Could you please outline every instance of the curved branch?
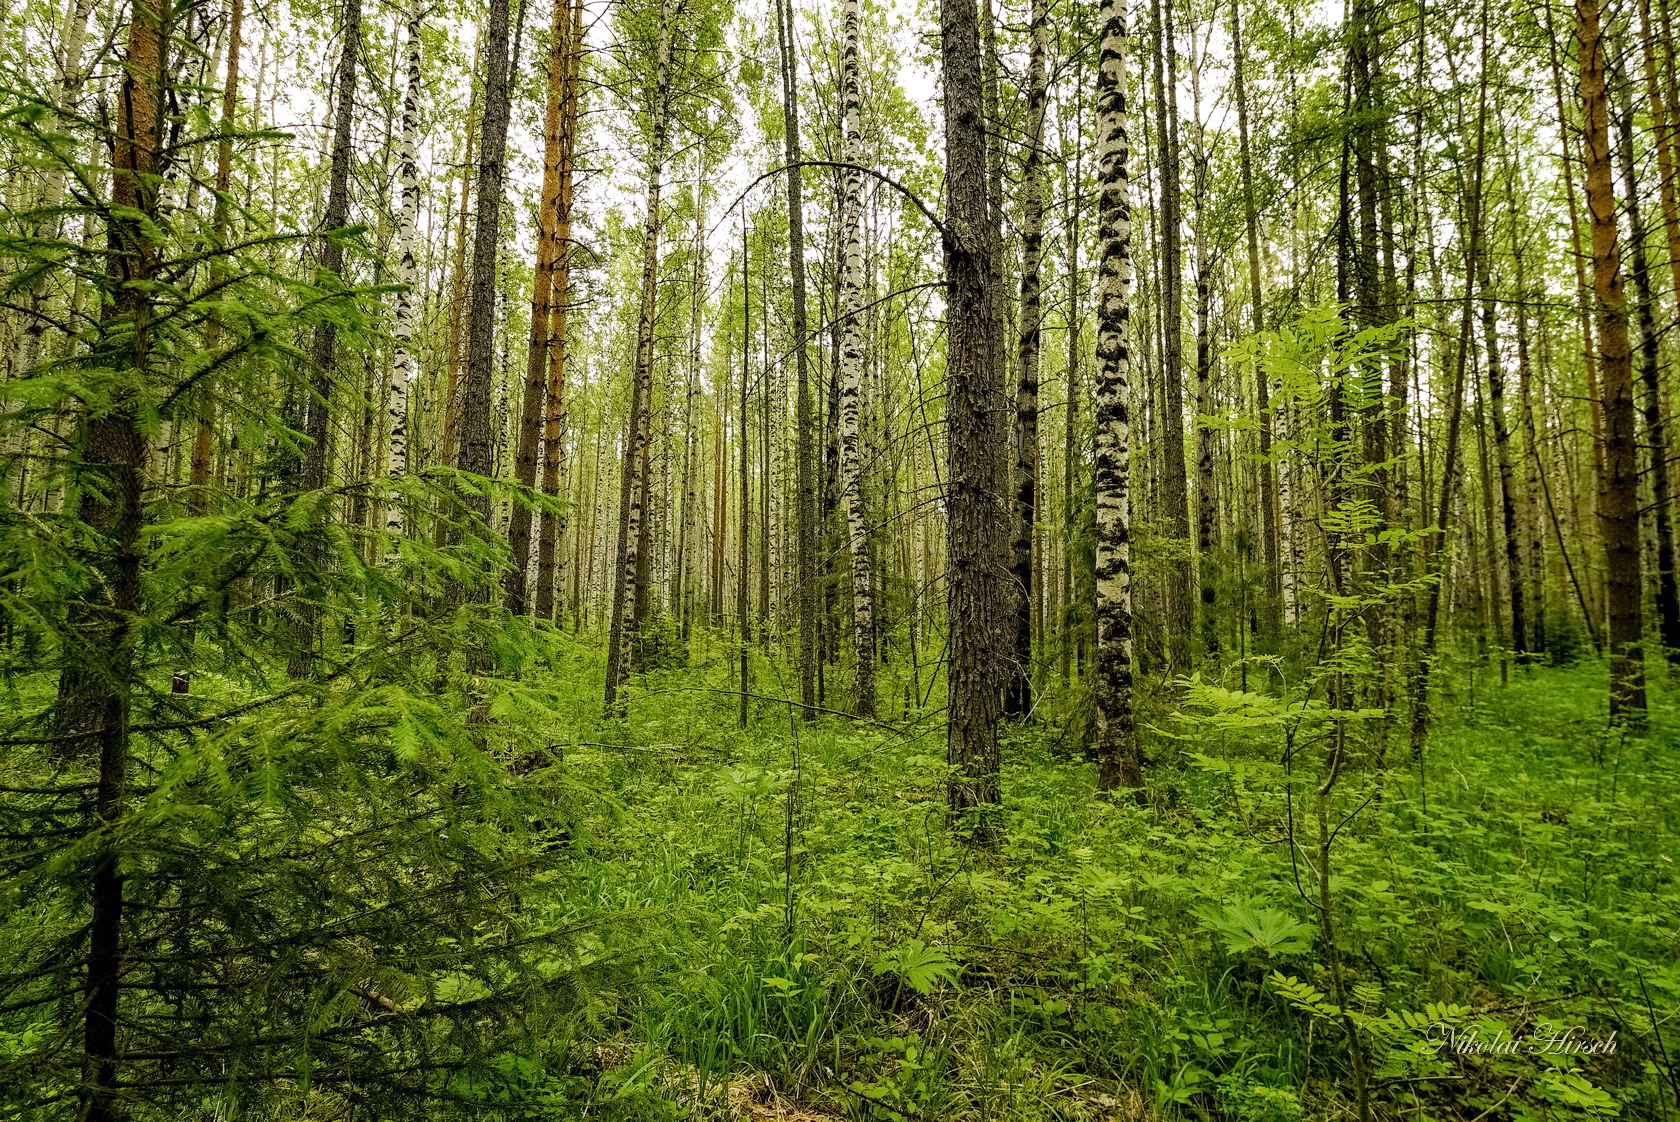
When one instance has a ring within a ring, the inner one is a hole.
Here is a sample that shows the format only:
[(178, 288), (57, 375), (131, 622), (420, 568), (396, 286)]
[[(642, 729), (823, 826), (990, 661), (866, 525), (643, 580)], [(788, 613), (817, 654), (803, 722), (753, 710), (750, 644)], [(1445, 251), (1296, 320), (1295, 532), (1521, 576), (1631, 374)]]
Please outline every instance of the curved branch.
[[(881, 172), (865, 166), (842, 161), (822, 160), (802, 160), (778, 166), (764, 173), (747, 185), (725, 211), (725, 216), (738, 205), (752, 189), (761, 183), (794, 168), (813, 167), (825, 167), (859, 171), (894, 189), (910, 201), (944, 238), (951, 239), (953, 235), (945, 225), (917, 195), (907, 187)], [(725, 219), (721, 219), (707, 233), (715, 232)]]

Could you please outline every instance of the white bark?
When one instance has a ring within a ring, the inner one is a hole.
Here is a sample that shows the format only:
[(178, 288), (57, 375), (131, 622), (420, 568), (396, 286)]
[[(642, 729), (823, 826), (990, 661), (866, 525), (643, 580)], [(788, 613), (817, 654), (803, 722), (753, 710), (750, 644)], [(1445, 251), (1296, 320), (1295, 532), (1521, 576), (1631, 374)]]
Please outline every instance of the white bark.
[(841, 49), (842, 161), (850, 166), (842, 169), (840, 199), (842, 263), (840, 290), (840, 472), (852, 573), (853, 625), (857, 659), (854, 712), (865, 716), (873, 713), (875, 700), (872, 572), (868, 547), (868, 527), (862, 502), (859, 421), (863, 359), (862, 328), (858, 314), (862, 299), (864, 269), (861, 228), (863, 194), (862, 153), (859, 0), (844, 0)]
[[(398, 280), (403, 287), (397, 296), (393, 328), (394, 352), (388, 398), (389, 426), (389, 474), (396, 478), (408, 471), (408, 396), (414, 368), (412, 345), (415, 323), (415, 289), (417, 278), (415, 255), (415, 234), (419, 195), (416, 159), (418, 105), (421, 89), (421, 0), (411, 0), (407, 18), (407, 83), (402, 110), (400, 176), (401, 203), (397, 236), (399, 257)], [(386, 529), (392, 535), (401, 535), (405, 529), (403, 504), (394, 495), (386, 510)]]
[(1127, 45), (1124, 0), (1103, 0), (1099, 12), (1101, 42), (1097, 82), (1098, 163), (1101, 188), (1099, 235), (1101, 250), (1096, 378), (1096, 588), (1097, 658), (1095, 690), (1098, 721), (1099, 784), (1104, 788), (1142, 788), (1132, 696), (1133, 660), (1130, 536), (1128, 387), (1132, 361), (1131, 288), (1134, 280), (1131, 246), (1125, 58)]

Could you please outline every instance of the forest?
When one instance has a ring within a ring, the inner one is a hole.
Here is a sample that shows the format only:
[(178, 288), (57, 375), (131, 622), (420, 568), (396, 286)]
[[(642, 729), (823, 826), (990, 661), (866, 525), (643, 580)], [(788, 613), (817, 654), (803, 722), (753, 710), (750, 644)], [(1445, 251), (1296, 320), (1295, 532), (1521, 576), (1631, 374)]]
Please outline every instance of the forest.
[(0, 1117), (26, 1122), (680, 1121), (1537, 1122), (1680, 1118), (1680, 587), (1671, 443), (1680, 342), (1680, 12), (1653, 0), (0, 0)]

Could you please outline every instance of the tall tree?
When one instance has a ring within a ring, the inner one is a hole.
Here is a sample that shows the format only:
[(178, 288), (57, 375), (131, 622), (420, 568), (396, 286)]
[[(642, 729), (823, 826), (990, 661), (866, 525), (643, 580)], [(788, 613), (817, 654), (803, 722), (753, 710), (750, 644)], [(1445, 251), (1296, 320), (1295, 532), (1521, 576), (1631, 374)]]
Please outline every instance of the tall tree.
[(1134, 330), (1131, 319), (1132, 266), (1128, 120), (1125, 84), (1127, 37), (1125, 0), (1103, 0), (1099, 9), (1100, 51), (1096, 88), (1100, 200), (1099, 223), (1100, 258), (1096, 387), (1097, 641), (1095, 694), (1097, 711), (1099, 788), (1143, 790), (1133, 703), (1133, 658), (1130, 553), (1130, 428), (1128, 401)]
[[(1232, 0), (1231, 12), (1232, 68), (1232, 90), (1237, 112), (1240, 169), (1252, 328), (1257, 333), (1265, 329), (1264, 295), (1262, 287), (1258, 203), (1254, 178), (1241, 13), (1242, 0)], [(1270, 375), (1257, 365), (1254, 373), (1258, 453), (1257, 471), (1261, 525), (1261, 551), (1269, 586), (1277, 582), (1280, 557), (1275, 465), (1272, 460), (1273, 419), (1270, 398)], [(1276, 624), (1275, 597), (1268, 596), (1265, 612), (1269, 623)]]
[(1680, 593), (1675, 570), (1675, 548), (1665, 400), (1662, 390), (1660, 344), (1655, 294), (1647, 252), (1647, 233), (1640, 203), (1634, 144), (1632, 87), (1624, 83), (1626, 101), (1618, 115), (1619, 142), (1617, 146), (1626, 201), (1625, 210), (1629, 228), (1629, 270), (1634, 284), (1636, 321), (1639, 329), (1638, 376), (1643, 395), (1643, 438), (1639, 443), (1646, 453), (1646, 466), (1642, 473), (1649, 478), (1651, 501), (1650, 511), (1656, 545), (1655, 598), (1658, 633), (1665, 650), (1680, 650)]
[(1045, 217), (1049, 186), (1044, 140), (1048, 92), (1047, 59), (1049, 40), (1048, 0), (1033, 0), (1030, 14), (1025, 146), (1022, 175), (1020, 311), (1019, 315), (1014, 472), (1015, 524), (1012, 570), (1016, 596), (1013, 615), (1013, 660), (1004, 705), (1005, 715), (1017, 718), (1029, 716), (1033, 707), (1033, 608), (1035, 597), (1035, 534), (1038, 512), (1039, 444), (1039, 385), (1042, 344), (1042, 273)]
[[(1003, 502), (998, 453), (1005, 407), (996, 341), (996, 293), (991, 283), (1000, 230), (988, 190), (989, 137), (984, 107), (978, 14), (974, 0), (940, 0), (942, 90), (944, 103), (945, 217), (942, 234), (946, 291), (947, 480), (948, 760), (953, 769), (948, 799), (954, 816), (965, 820), (973, 810), (1000, 803), (998, 726), (1001, 704), (1001, 670), (1007, 659), (1002, 623), (1009, 600), (1004, 558), (1009, 513)], [(972, 822), (977, 839), (994, 838), (997, 825), (983, 814)]]
[(860, 0), (843, 0), (840, 53), (840, 85), (843, 166), (840, 170), (840, 233), (842, 258), (839, 289), (839, 411), (840, 481), (845, 513), (852, 582), (852, 618), (857, 668), (852, 712), (859, 716), (872, 716), (875, 708), (875, 635), (873, 581), (868, 524), (862, 494), (859, 420), (864, 360), (861, 310), (864, 275), (862, 232), (863, 200), (860, 39)]
[(642, 247), (640, 299), (631, 382), (630, 410), (621, 475), (617, 559), (613, 577), (613, 594), (604, 705), (609, 716), (623, 714), (624, 708), (620, 695), (628, 679), (635, 634), (635, 602), (641, 589), (645, 482), (651, 436), (651, 407), (662, 214), (661, 203), (670, 104), (671, 10), (670, 0), (654, 0), (657, 25), (654, 31), (653, 70), (648, 95), (649, 122)]
[[(464, 471), (486, 476), (493, 474), (494, 454), (493, 405), (496, 346), (495, 334), (498, 288), (497, 252), (500, 245), (501, 211), (505, 192), (507, 139), (511, 107), (509, 80), (511, 37), (509, 0), (490, 0), (481, 63), (484, 80), (483, 116), (479, 142), (470, 288), (456, 466)], [(491, 510), (488, 495), (476, 492), (468, 501), (469, 508), (488, 524)]]
[[(1157, 170), (1160, 177), (1159, 220), (1162, 341), (1160, 374), (1161, 456), (1160, 493), (1169, 534), (1182, 543), (1189, 543), (1190, 523), (1184, 438), (1180, 150), (1177, 58), (1173, 0), (1154, 0)], [(1165, 626), (1169, 674), (1187, 674), (1191, 668), (1192, 582), (1188, 552), (1172, 562), (1165, 589)]]
[(96, 783), (90, 805), (96, 829), (87, 852), (89, 900), (81, 1013), (83, 1063), (75, 1116), (84, 1122), (118, 1122), (121, 1118), (121, 992), (126, 964), (125, 914), (128, 904), (121, 835), (115, 827), (128, 796), (132, 702), (139, 680), (134, 623), (142, 607), (143, 486), (150, 450), (139, 416), (151, 372), (154, 317), (152, 294), (159, 263), (152, 232), (157, 226), (159, 173), (163, 170), (164, 109), (169, 73), (167, 8), (153, 0), (133, 3), (115, 118), (107, 241), (111, 295), (95, 350), (110, 374), (108, 403), (87, 416), (83, 429), (84, 485), (78, 515), (101, 541), (79, 559), (96, 575), (94, 599), (71, 609), (72, 633), (84, 644), (60, 679), (61, 723), (68, 713), (72, 731), (85, 737), (70, 742), (96, 760)]
[[(322, 238), (319, 265), (330, 277), (329, 283), (340, 284), (346, 250), (339, 233), (349, 222), (349, 184), (353, 145), (352, 125), (362, 32), (361, 0), (345, 0), (341, 29), (341, 51), (334, 75), (333, 124), (327, 199), (321, 223)], [(329, 317), (315, 327), (310, 348), (311, 383), (305, 404), (303, 430), (307, 442), (299, 487), (308, 492), (326, 486), (332, 451), (331, 415), (337, 375), (337, 324)], [(318, 607), (307, 597), (299, 605), (289, 672), (296, 678), (311, 674), (318, 639)], [(318, 543), (308, 547), (318, 553)]]
[(1592, 265), (1598, 334), (1603, 423), (1599, 517), (1605, 552), (1610, 685), (1609, 710), (1612, 721), (1640, 724), (1645, 719), (1646, 699), (1642, 627), (1637, 470), (1631, 353), (1616, 220), (1603, 38), (1597, 0), (1575, 0), (1586, 203), (1591, 225)]
[[(563, 168), (568, 131), (563, 120), (568, 100), (573, 36), (571, 0), (554, 0), (547, 67), (542, 174), (525, 375), (515, 462), (515, 479), (524, 487), (535, 487), (546, 412), (549, 371), (557, 359), (556, 350), (564, 346), (555, 330), (565, 324), (558, 316), (556, 283), (563, 247), (560, 238)], [(505, 582), (508, 611), (522, 615), (529, 609), (532, 509), (521, 502), (511, 510), (508, 533), (512, 565)]]
[[(416, 257), (416, 229), (421, 189), (416, 164), (419, 104), (422, 87), (422, 0), (410, 0), (407, 15), (407, 70), (402, 112), (399, 180), (401, 199), (397, 237), (399, 258), (397, 299), (393, 323), (393, 357), (387, 400), (389, 423), (389, 473), (395, 478), (409, 471), (408, 402), (415, 369), (413, 346), (416, 322), (416, 291), (418, 276)], [(405, 513), (400, 497), (393, 497), (386, 510), (386, 530), (394, 537), (405, 531)]]
[(1494, 439), (1494, 461), (1497, 467), (1505, 567), (1511, 624), (1512, 647), (1520, 664), (1529, 660), (1524, 543), (1518, 528), (1518, 498), (1510, 444), (1510, 431), (1505, 406), (1505, 379), (1497, 326), (1497, 307), (1491, 270), (1484, 260), (1482, 281), (1484, 352), (1488, 392), (1486, 404)]
[(784, 125), (789, 266), (796, 379), (795, 433), (798, 503), (796, 509), (796, 566), (801, 700), (806, 720), (816, 719), (816, 680), (819, 655), (817, 625), (819, 569), (818, 565), (815, 424), (809, 365), (809, 336), (806, 287), (802, 158), (798, 101), (798, 81), (791, 0), (775, 0)]
[[(561, 129), (555, 223), (555, 259), (552, 276), (544, 397), (542, 492), (550, 498), (558, 498), (565, 473), (568, 411), (566, 374), (569, 349), (567, 333), (571, 291), (572, 219), (578, 128), (581, 112), (581, 73), (584, 33), (582, 0), (573, 0), (567, 29), (566, 60), (559, 124)], [(558, 544), (566, 519), (551, 510), (543, 510), (539, 526), (536, 572), (535, 615), (541, 619), (555, 619)]]
[[(237, 111), (244, 8), (244, 0), (234, 0), (229, 16), (225, 54), (225, 71), (217, 149), (210, 246), (215, 250), (211, 263), (212, 287), (217, 287), (227, 279), (225, 247), (230, 223), (233, 142)], [(207, 515), (215, 429), (214, 385), (208, 384), (201, 387), (189, 474), (188, 512), (196, 516)], [(212, 310), (206, 321), (205, 348), (213, 354), (221, 345), (221, 314)], [(172, 675), (171, 692), (183, 695), (191, 690), (191, 672), (184, 668)], [(197, 623), (191, 616), (183, 622), (183, 647), (190, 663)]]

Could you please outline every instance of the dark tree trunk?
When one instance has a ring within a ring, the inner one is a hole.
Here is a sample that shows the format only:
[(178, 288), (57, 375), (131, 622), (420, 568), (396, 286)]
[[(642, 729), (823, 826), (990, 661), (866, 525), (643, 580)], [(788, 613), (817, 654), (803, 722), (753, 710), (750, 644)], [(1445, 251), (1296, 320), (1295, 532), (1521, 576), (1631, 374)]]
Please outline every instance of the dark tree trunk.
[(1009, 518), (997, 456), (1009, 401), (1003, 392), (996, 346), (996, 294), (991, 285), (999, 238), (997, 215), (988, 191), (989, 139), (984, 110), (978, 16), (974, 0), (940, 0), (946, 167), (946, 214), (942, 240), (946, 283), (948, 472), (946, 494), (948, 553), (948, 759), (954, 771), (948, 795), (952, 815), (970, 822), (977, 840), (995, 840), (998, 824), (989, 816), (971, 812), (1000, 803), (998, 729), (1003, 668), (1007, 659), (1003, 621), (1008, 603), (1006, 533)]
[(798, 506), (796, 514), (796, 566), (800, 688), (805, 720), (815, 720), (818, 652), (817, 620), (819, 571), (817, 558), (818, 508), (816, 485), (815, 415), (810, 383), (803, 217), (803, 180), (798, 164), (801, 159), (797, 82), (790, 0), (774, 0), (776, 7), (784, 121), (784, 155), (787, 166), (787, 197), (792, 310), (791, 330), (795, 341), (796, 397), (795, 409)]
[[(343, 44), (335, 78), (335, 108), (327, 203), (320, 227), (325, 233), (318, 264), (337, 278), (344, 268), (344, 246), (331, 234), (349, 224), (349, 179), (353, 145), (352, 122), (360, 48), (362, 15), (360, 0), (345, 0), (342, 29)], [(307, 445), (299, 487), (305, 492), (325, 487), (331, 458), (331, 405), (335, 384), (337, 331), (332, 319), (325, 319), (315, 329), (310, 346), (310, 392), (305, 404), (303, 428)], [(307, 595), (299, 601), (289, 672), (295, 678), (311, 674), (319, 632), (319, 608)], [(305, 538), (304, 554), (317, 563), (322, 555), (318, 545)]]
[(1033, 634), (1035, 531), (1038, 514), (1039, 450), (1039, 387), (1042, 332), (1041, 277), (1048, 182), (1043, 149), (1048, 88), (1047, 73), (1048, 6), (1045, 0), (1033, 0), (1029, 30), (1030, 44), (1021, 230), (1021, 266), (1014, 472), (1015, 476), (1015, 525), (1012, 572), (1016, 596), (1013, 615), (1013, 660), (1004, 702), (1004, 715), (1019, 719), (1029, 717), (1033, 708)]

